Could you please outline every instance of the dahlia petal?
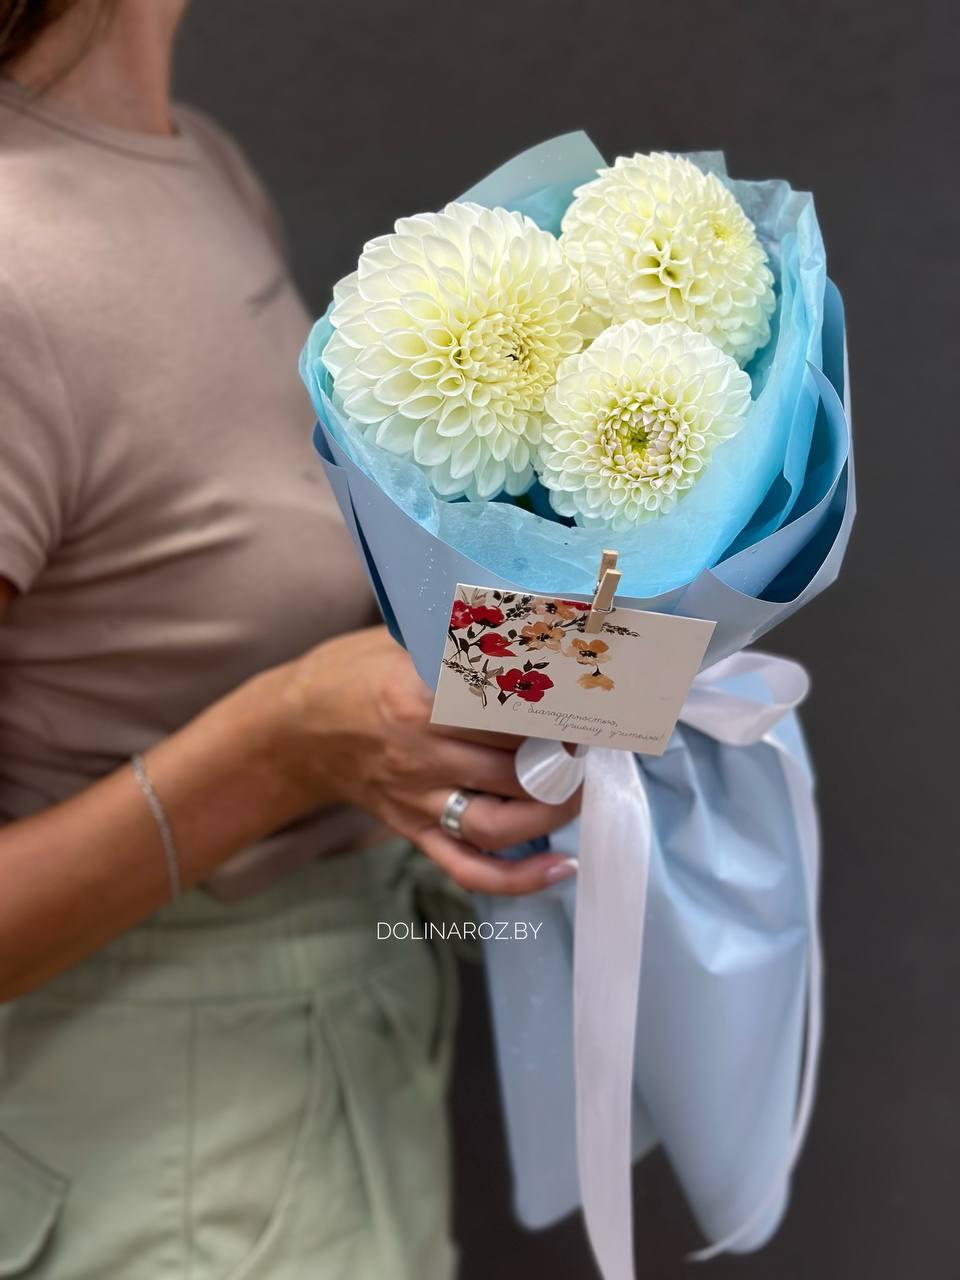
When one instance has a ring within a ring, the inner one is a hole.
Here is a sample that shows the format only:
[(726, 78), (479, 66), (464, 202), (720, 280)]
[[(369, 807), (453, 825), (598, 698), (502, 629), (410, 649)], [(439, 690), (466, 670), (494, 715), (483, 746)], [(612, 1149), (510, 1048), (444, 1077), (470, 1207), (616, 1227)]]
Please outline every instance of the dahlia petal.
[(438, 417), (437, 429), (439, 433), (449, 436), (456, 436), (461, 434), (470, 427), (472, 418), (469, 407), (458, 401), (451, 399), (446, 399), (443, 404)]
[(381, 422), (377, 428), (374, 438), (376, 443), (390, 452), (403, 455), (412, 451), (414, 439), (419, 423), (397, 414), (390, 417)]
[(415, 330), (397, 327), (383, 334), (381, 341), (382, 348), (391, 356), (404, 360), (416, 360), (428, 355), (429, 349), (423, 334)]
[(413, 456), (416, 462), (424, 466), (432, 466), (445, 461), (451, 456), (451, 443), (449, 439), (440, 435), (436, 429), (436, 423), (429, 421), (422, 421), (418, 427), (413, 442)]
[(388, 374), (379, 378), (372, 389), (379, 400), (388, 405), (399, 405), (419, 391), (421, 386), (420, 381), (412, 374), (408, 367), (401, 366)]
[(371, 388), (364, 386), (343, 398), (343, 408), (350, 417), (363, 424), (377, 423), (390, 414), (390, 407), (379, 400)]
[(355, 369), (367, 378), (378, 380), (393, 371), (396, 366), (396, 358), (381, 345), (368, 347), (356, 355), (355, 364)]
[(334, 332), (331, 336), (323, 350), (321, 358), (322, 363), (334, 378), (352, 363), (356, 357), (356, 349), (349, 345), (338, 332)]
[(402, 413), (412, 419), (436, 418), (443, 404), (443, 398), (439, 394), (431, 392), (426, 386), (421, 385), (417, 393), (403, 401), (400, 406)]
[(451, 456), (450, 463), (450, 473), (453, 478), (461, 478), (470, 474), (478, 464), (482, 451), (481, 441), (475, 437), (470, 437), (457, 444)]
[(477, 492), (480, 499), (488, 499), (493, 497), (503, 489), (506, 475), (506, 470), (504, 462), (488, 455), (477, 470), (475, 474)]
[(417, 378), (426, 381), (438, 380), (448, 369), (447, 361), (438, 356), (431, 355), (415, 360), (410, 366), (410, 373)]
[(512, 445), (511, 436), (498, 425), (490, 434), (486, 443), (492, 457), (498, 461), (505, 461), (510, 453)]

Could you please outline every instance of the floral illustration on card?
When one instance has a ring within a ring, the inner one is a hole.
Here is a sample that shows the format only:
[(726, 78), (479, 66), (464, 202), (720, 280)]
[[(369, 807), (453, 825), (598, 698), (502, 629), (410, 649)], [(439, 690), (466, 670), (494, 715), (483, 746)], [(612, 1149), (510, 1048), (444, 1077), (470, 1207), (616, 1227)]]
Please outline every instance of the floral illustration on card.
[(555, 686), (556, 663), (584, 668), (575, 681), (584, 690), (610, 693), (615, 687), (615, 679), (602, 669), (615, 655), (610, 641), (617, 636), (637, 636), (632, 630), (604, 621), (600, 631), (610, 639), (584, 633), (590, 609), (589, 603), (481, 588), (462, 588), (452, 607), (443, 665), (461, 677), (468, 689), (486, 708), (493, 697), (501, 707), (515, 698), (530, 704), (548, 699)]

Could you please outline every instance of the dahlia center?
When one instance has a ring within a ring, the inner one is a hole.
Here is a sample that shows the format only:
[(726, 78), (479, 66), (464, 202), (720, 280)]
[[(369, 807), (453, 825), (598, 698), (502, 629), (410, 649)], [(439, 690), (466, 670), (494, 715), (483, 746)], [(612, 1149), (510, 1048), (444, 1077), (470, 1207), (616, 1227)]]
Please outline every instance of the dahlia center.
[(495, 313), (476, 320), (462, 332), (458, 348), (454, 353), (454, 360), (465, 375), (477, 381), (489, 383), (507, 382), (516, 385), (528, 382), (535, 373), (535, 351), (529, 333), (511, 317)]
[(734, 262), (747, 246), (745, 241), (742, 227), (733, 219), (720, 210), (707, 215), (706, 223), (710, 238), (710, 248), (716, 261)]
[(598, 445), (609, 470), (637, 477), (656, 478), (672, 470), (674, 461), (683, 451), (684, 426), (677, 409), (656, 401), (647, 393), (637, 393), (619, 399), (609, 405), (606, 414), (598, 425)]

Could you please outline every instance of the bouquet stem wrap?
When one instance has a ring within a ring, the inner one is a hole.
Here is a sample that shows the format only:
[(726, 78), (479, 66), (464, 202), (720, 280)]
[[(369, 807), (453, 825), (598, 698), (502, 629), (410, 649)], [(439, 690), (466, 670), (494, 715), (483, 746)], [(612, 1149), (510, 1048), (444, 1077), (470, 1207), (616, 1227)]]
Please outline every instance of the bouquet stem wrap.
[[(631, 1165), (631, 1110), (637, 1015), (652, 834), (651, 814), (641, 774), (632, 756), (620, 751), (590, 747), (569, 755), (561, 743), (528, 739), (517, 753), (517, 776), (529, 794), (547, 803), (561, 803), (583, 783), (583, 798), (575, 924), (573, 1015), (578, 1172), (587, 1230), (605, 1280), (633, 1280)], [(777, 753), (788, 789), (805, 875), (808, 939), (807, 1020), (802, 1081), (792, 1139), (781, 1169), (775, 1171), (767, 1193), (738, 1229), (695, 1256), (703, 1261), (736, 1244), (739, 1238), (760, 1223), (783, 1190), (804, 1138), (811, 1110), (821, 1035), (822, 969), (816, 914), (818, 867), (818, 828), (810, 778), (803, 762), (769, 732), (776, 723), (800, 704), (810, 688), (806, 673), (796, 664), (763, 653), (737, 654), (698, 676), (680, 717), (686, 725), (731, 747), (764, 743)], [(756, 701), (723, 690), (721, 681), (738, 676), (760, 676), (774, 695), (773, 702)]]

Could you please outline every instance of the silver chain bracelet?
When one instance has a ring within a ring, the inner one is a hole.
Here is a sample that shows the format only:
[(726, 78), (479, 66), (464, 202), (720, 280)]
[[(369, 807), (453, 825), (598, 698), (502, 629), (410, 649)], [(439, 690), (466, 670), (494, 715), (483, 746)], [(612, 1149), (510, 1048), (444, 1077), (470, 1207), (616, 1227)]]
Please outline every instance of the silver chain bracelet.
[(172, 898), (177, 898), (181, 892), (179, 861), (171, 830), (162, 804), (154, 789), (147, 773), (143, 759), (138, 753), (131, 758), (131, 766), (136, 780), (142, 791), (160, 832)]

